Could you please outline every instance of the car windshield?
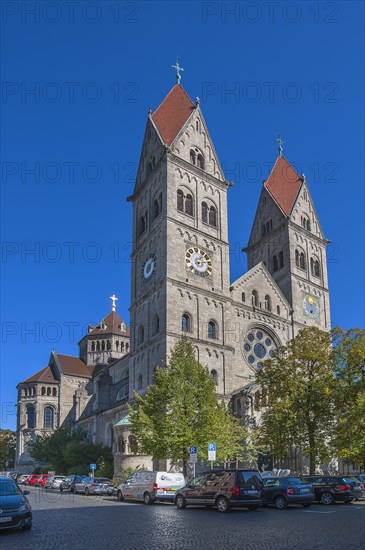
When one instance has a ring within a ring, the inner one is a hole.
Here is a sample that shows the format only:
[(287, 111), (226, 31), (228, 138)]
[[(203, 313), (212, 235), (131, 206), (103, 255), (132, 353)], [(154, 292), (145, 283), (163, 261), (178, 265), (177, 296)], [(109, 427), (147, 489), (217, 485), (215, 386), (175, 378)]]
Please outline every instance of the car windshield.
[(308, 482), (307, 480), (303, 480), (296, 477), (288, 477), (286, 478), (291, 485), (297, 485), (308, 484)]
[(96, 483), (105, 483), (110, 482), (110, 480), (106, 478), (97, 478), (93, 481)]
[(344, 477), (343, 480), (347, 483), (351, 483), (360, 484), (358, 479), (357, 479), (353, 477)]
[(21, 492), (18, 486), (10, 481), (2, 481), (0, 484), (0, 496), (6, 496), (17, 495), (21, 494)]

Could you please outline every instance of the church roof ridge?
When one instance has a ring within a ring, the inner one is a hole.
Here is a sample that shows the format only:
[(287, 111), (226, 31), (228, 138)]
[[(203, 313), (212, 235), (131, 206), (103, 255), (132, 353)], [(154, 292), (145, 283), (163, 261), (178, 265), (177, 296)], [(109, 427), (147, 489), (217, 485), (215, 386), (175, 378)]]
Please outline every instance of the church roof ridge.
[(264, 186), (287, 217), (290, 215), (295, 202), (303, 182), (303, 177), (299, 175), (289, 162), (284, 156), (279, 155), (276, 160), (268, 178), (265, 182)]
[(47, 365), (47, 366), (43, 368), (30, 377), (20, 383), (21, 384), (25, 383), (36, 382), (59, 383), (59, 381), (55, 379), (55, 378), (49, 365)]
[(152, 120), (156, 126), (165, 144), (171, 145), (177, 135), (190, 116), (192, 112), (196, 107), (185, 90), (180, 84), (176, 84), (170, 91), (151, 116)]

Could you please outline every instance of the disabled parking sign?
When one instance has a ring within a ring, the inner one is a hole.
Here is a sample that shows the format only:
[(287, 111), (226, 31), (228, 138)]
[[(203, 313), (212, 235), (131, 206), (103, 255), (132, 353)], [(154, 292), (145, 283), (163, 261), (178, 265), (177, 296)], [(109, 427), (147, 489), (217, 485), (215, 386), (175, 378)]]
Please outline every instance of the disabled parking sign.
[(215, 461), (216, 459), (216, 443), (208, 443), (208, 460), (211, 461)]

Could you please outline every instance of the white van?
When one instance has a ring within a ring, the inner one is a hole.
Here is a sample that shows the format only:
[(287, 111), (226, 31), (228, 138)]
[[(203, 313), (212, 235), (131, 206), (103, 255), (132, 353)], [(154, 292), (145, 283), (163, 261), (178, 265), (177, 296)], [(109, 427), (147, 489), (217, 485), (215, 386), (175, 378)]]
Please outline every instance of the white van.
[(139, 471), (131, 474), (123, 481), (120, 484), (117, 489), (117, 498), (120, 502), (125, 499), (139, 500), (143, 500), (145, 504), (151, 504), (157, 501), (174, 501), (175, 492), (186, 485), (183, 473), (175, 473), (160, 471)]

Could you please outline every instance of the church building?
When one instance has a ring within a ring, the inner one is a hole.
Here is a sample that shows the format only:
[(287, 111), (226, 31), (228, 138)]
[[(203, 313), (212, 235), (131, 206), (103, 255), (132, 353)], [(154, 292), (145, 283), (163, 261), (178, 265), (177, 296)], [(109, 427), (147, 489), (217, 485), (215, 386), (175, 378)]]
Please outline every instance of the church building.
[(138, 455), (128, 419), (127, 402), (132, 399), (134, 390), (143, 394), (154, 380), (155, 369), (168, 361), (170, 351), (183, 333), (190, 338), (200, 363), (208, 368), (215, 382), (218, 396), (230, 403), (245, 425), (253, 425), (259, 420), (260, 393), (255, 383), (255, 373), (279, 346), (287, 343), (302, 328), (314, 325), (323, 330), (330, 330), (330, 311), (325, 239), (304, 175), (298, 174), (282, 154), (282, 143), (279, 139), (279, 155), (262, 188), (246, 251), (249, 270), (233, 282), (230, 277), (227, 196), (232, 183), (226, 180), (202, 113), (199, 100), (192, 102), (179, 80), (154, 112), (149, 111), (133, 194), (127, 198), (133, 210), (130, 315), (130, 328), (116, 312), (116, 296), (112, 296), (112, 311), (96, 326), (91, 326), (80, 342), (78, 356), (72, 357), (52, 352), (47, 365), (37, 373), (18, 385), (17, 456), (16, 468), (22, 472), (32, 471), (35, 465), (26, 448), (37, 434), (48, 432), (69, 423), (85, 430), (93, 441), (99, 441), (112, 447), (115, 460), (115, 476), (124, 468), (141, 464), (152, 468), (153, 458)]

